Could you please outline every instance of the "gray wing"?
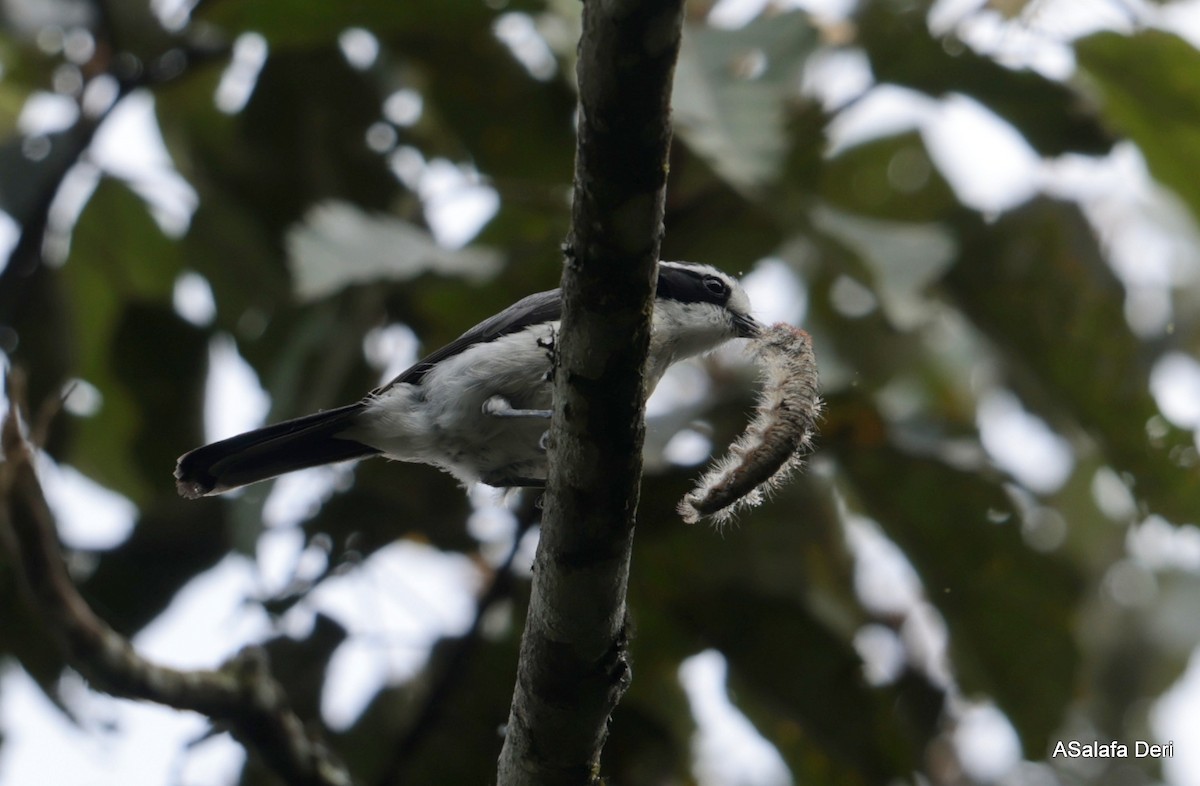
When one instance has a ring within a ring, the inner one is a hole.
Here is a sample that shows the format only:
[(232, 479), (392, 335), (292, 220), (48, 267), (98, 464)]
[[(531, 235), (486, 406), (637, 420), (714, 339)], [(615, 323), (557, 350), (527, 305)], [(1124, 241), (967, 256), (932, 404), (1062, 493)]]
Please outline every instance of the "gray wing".
[(476, 344), (487, 343), (535, 324), (561, 319), (562, 307), (561, 290), (556, 289), (530, 295), (518, 301), (503, 311), (472, 327), (456, 339), (417, 362), (388, 383), (373, 392), (377, 394), (401, 383), (417, 384), (439, 362), (462, 352)]

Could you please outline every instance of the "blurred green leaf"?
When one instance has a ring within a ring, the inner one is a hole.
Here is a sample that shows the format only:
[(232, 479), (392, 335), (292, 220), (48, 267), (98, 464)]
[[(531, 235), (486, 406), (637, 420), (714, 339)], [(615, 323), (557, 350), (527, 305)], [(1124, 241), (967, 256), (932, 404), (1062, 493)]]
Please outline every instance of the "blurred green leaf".
[(126, 305), (113, 332), (108, 363), (118, 383), (130, 397), (136, 416), (132, 439), (134, 447), (131, 457), (142, 478), (161, 493), (172, 494), (174, 465), (182, 446), (188, 446), (194, 435), (193, 425), (204, 410), (203, 394), (208, 372), (207, 352), (208, 339), (203, 331), (180, 318), (169, 304), (134, 301)]
[(1098, 33), (1075, 43), (1075, 50), (1087, 84), (1098, 93), (1104, 119), (1114, 128), (1137, 143), (1156, 179), (1175, 190), (1189, 205), (1194, 216), (1200, 216), (1200, 183), (1193, 175), (1200, 167), (1200, 142), (1195, 131), (1200, 125), (1200, 92), (1196, 88), (1195, 75), (1200, 69), (1200, 53), (1192, 44), (1173, 34), (1157, 30), (1146, 30), (1130, 36), (1113, 33)]
[(892, 324), (908, 328), (925, 320), (928, 312), (928, 288), (952, 263), (957, 248), (948, 228), (934, 224), (905, 223), (866, 218), (817, 205), (812, 216), (815, 226), (853, 251), (872, 276), (871, 290), (878, 294), (885, 312)]
[[(69, 294), (74, 318), (89, 328), (76, 334), (74, 373), (97, 387), (104, 399), (97, 415), (78, 420), (78, 436), (68, 460), (95, 479), (137, 501), (144, 501), (149, 493), (148, 478), (137, 472), (141, 430), (146, 427), (153, 433), (155, 426), (145, 423), (133, 388), (122, 381), (112, 361), (128, 348), (120, 343), (119, 328), (130, 306), (141, 303), (170, 304), (175, 278), (181, 270), (179, 245), (165, 237), (152, 219), (144, 202), (121, 182), (103, 178), (74, 229), (70, 257), (61, 272)], [(160, 350), (168, 353), (178, 351), (186, 361), (186, 348), (170, 346)], [(169, 375), (164, 379), (177, 383), (187, 380)], [(154, 340), (153, 331), (140, 335)]]
[(823, 198), (839, 208), (875, 218), (915, 222), (935, 221), (958, 204), (953, 191), (932, 163), (920, 134), (911, 132), (870, 141), (843, 150), (826, 162), (821, 171), (820, 192)]
[(736, 189), (757, 189), (777, 179), (789, 144), (786, 133), (786, 109), (795, 99), (795, 90), (800, 68), (817, 44), (817, 35), (806, 14), (794, 12), (775, 16), (764, 16), (737, 30), (721, 30), (698, 24), (686, 25), (675, 76), (672, 100), (673, 118), (680, 138)]
[(387, 281), (407, 281), (426, 272), (465, 277), (476, 282), (491, 278), (499, 269), (502, 259), (498, 251), (479, 246), (455, 250), (440, 247), (427, 230), (392, 216), (368, 214), (347, 203), (327, 202), (312, 209), (302, 224), (289, 231), (286, 239), (296, 295), (301, 301), (325, 297), (350, 285)]

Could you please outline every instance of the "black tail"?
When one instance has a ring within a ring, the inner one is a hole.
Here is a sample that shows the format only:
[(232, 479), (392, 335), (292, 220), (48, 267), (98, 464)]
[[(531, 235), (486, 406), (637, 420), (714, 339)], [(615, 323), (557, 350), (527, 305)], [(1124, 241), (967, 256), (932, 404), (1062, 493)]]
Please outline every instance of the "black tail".
[(352, 424), (354, 417), (365, 407), (361, 402), (351, 405), (310, 415), (268, 426), (198, 448), (179, 457), (175, 472), (178, 493), (185, 498), (197, 498), (226, 491), (296, 470), (342, 461), (377, 455), (380, 451), (353, 440), (337, 437)]

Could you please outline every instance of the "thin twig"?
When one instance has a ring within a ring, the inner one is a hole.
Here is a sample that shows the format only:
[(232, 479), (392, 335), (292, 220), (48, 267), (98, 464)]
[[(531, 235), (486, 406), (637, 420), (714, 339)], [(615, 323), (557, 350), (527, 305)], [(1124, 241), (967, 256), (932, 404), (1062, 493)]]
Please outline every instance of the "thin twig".
[(18, 411), (20, 399), (19, 385), (9, 384), (10, 407), (1, 427), (0, 435), (5, 461), (0, 466), (0, 546), (6, 550), (32, 605), (61, 645), (66, 661), (101, 689), (118, 697), (145, 699), (179, 709), (195, 710), (228, 727), (235, 738), (260, 755), (266, 764), (289, 786), (350, 786), (353, 781), (348, 771), (321, 740), (313, 736), (291, 709), (284, 690), (269, 672), (264, 650), (248, 647), (216, 670), (185, 671), (156, 665), (138, 654), (129, 641), (94, 614), (69, 578), (57, 538), (55, 523), (33, 467), (32, 449), (22, 435)]

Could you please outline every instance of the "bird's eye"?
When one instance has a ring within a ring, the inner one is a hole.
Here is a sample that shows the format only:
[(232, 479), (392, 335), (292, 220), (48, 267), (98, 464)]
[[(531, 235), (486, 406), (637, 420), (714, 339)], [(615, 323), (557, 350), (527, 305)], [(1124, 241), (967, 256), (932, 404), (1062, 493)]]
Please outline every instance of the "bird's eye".
[(719, 296), (724, 296), (729, 294), (729, 287), (727, 283), (718, 277), (710, 275), (703, 277), (703, 284), (708, 291), (713, 294)]

